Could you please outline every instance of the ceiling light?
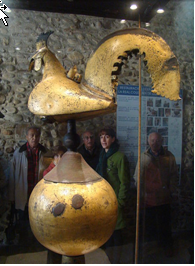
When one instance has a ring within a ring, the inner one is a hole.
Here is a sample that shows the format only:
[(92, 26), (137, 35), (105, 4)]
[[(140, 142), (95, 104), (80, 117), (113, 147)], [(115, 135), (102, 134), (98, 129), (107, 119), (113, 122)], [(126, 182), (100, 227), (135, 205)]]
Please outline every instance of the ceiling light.
[(119, 22), (122, 24), (123, 24), (127, 21), (124, 19), (123, 19)]
[(137, 9), (137, 5), (136, 4), (132, 4), (130, 7), (131, 10), (136, 10)]
[(15, 48), (16, 50), (20, 50), (20, 48), (18, 47)]
[(164, 10), (160, 8), (157, 10), (157, 13), (164, 13)]
[(11, 13), (11, 9), (7, 7), (4, 11), (8, 13)]

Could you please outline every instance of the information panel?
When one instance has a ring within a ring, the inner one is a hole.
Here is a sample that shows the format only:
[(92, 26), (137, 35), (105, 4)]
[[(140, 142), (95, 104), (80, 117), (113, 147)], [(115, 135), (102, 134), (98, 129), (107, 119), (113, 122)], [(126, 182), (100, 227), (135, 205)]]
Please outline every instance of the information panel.
[[(163, 138), (163, 146), (166, 147), (174, 154), (180, 175), (181, 176), (182, 141), (182, 126), (183, 106), (182, 91), (180, 94), (181, 100), (177, 101), (172, 101), (166, 98), (157, 95), (151, 92), (151, 87), (142, 86), (141, 122), (141, 152), (145, 151), (148, 147), (147, 139), (149, 134), (154, 131), (159, 132)], [(117, 137), (120, 143), (120, 150), (126, 154), (130, 163), (131, 176), (133, 175), (138, 158), (138, 134), (139, 112), (139, 87), (130, 85), (119, 85), (117, 91)]]

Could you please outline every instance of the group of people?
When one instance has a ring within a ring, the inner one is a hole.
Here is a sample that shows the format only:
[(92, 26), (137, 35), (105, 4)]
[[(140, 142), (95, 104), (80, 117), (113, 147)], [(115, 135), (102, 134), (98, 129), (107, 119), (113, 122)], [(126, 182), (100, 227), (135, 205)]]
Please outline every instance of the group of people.
[[(151, 226), (156, 220), (158, 225), (158, 233), (159, 239), (165, 248), (172, 246), (170, 215), (170, 202), (173, 182), (177, 175), (177, 169), (175, 159), (172, 153), (162, 147), (162, 136), (156, 132), (152, 132), (148, 138), (149, 149), (141, 155), (141, 161), (140, 181), (142, 197), (141, 206), (144, 211), (142, 217), (145, 221), (147, 232), (151, 236)], [(118, 202), (118, 216), (115, 231), (104, 247), (108, 247), (112, 246), (115, 249), (113, 254), (114, 258), (109, 258), (112, 263), (120, 263), (120, 255), (116, 248), (123, 243), (123, 230), (126, 226), (125, 222), (124, 209), (126, 206), (130, 191), (130, 173), (129, 164), (127, 158), (123, 153), (119, 151), (119, 145), (114, 129), (107, 127), (99, 131), (100, 145), (96, 144), (94, 132), (87, 131), (82, 134), (83, 143), (78, 149), (78, 151), (89, 165), (99, 174), (109, 182), (116, 194)], [(41, 159), (48, 150), (39, 143), (41, 133), (40, 128), (32, 127), (27, 130), (26, 136), (27, 142), (15, 151), (13, 157), (11, 167), (9, 185), (9, 198), (18, 213), (19, 220), (28, 220), (28, 199), (34, 187), (40, 179), (39, 172), (39, 166)], [(43, 176), (55, 167), (66, 150), (64, 146), (58, 148), (55, 154), (52, 162), (47, 169), (43, 172)], [(138, 178), (138, 165), (135, 170), (134, 178), (136, 183)]]

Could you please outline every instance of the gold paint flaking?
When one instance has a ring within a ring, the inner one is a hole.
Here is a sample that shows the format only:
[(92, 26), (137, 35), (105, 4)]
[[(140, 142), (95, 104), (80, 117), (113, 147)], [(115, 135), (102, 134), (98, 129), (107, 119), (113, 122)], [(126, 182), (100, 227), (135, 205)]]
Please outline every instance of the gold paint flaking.
[[(143, 29), (133, 28), (116, 32), (105, 38), (102, 43), (91, 56), (87, 64), (85, 75), (85, 81), (92, 86), (103, 91), (112, 97), (113, 95), (112, 87), (113, 87), (110, 77), (113, 70), (114, 63), (118, 61), (118, 57), (128, 51), (130, 52), (138, 48), (140, 54), (145, 54), (145, 61), (147, 61), (148, 72), (151, 76), (154, 90), (152, 92), (170, 99), (171, 100), (176, 100), (180, 99), (179, 95), (180, 85), (180, 79), (179, 66), (175, 56), (168, 45), (161, 37), (150, 31)], [(167, 67), (167, 62), (170, 62), (168, 69)]]
[(60, 121), (64, 121), (71, 118), (79, 120), (88, 119), (103, 114), (115, 112), (117, 107), (116, 100), (116, 87), (118, 84), (118, 75), (117, 70), (123, 59), (128, 57), (128, 53), (139, 49), (139, 53), (145, 55), (144, 59), (147, 63), (148, 71), (151, 76), (153, 87), (152, 92), (170, 99), (171, 100), (176, 100), (180, 99), (179, 95), (180, 85), (180, 79), (179, 66), (176, 58), (168, 45), (161, 37), (150, 31), (138, 28), (133, 28), (115, 32), (102, 40), (97, 48), (91, 56), (87, 64), (84, 77), (80, 84), (81, 75), (77, 73), (76, 65), (67, 72), (52, 52), (47, 48), (46, 41), (40, 40), (37, 44), (37, 51), (30, 63), (29, 69), (40, 70), (42, 61), (44, 64), (44, 73), (41, 82), (37, 84), (29, 96), (28, 105), (29, 110), (36, 115), (45, 116), (53, 116), (54, 120)]

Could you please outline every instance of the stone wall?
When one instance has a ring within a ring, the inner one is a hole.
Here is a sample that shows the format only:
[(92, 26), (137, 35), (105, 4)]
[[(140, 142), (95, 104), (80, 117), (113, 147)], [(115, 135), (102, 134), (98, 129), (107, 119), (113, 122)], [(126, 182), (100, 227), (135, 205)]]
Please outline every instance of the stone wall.
[[(12, 10), (7, 19), (8, 28), (0, 20), (0, 75), (1, 79), (0, 88), (0, 111), (5, 117), (0, 119), (0, 149), (1, 177), (0, 212), (0, 227), (4, 227), (6, 223), (5, 214), (6, 206), (6, 186), (9, 175), (9, 163), (16, 147), (21, 146), (25, 141), (25, 129), (30, 125), (42, 126), (41, 143), (50, 149), (57, 145), (62, 143), (63, 138), (66, 133), (66, 123), (56, 124), (58, 123), (48, 124), (41, 121), (39, 117), (32, 114), (27, 108), (28, 97), (33, 88), (42, 78), (42, 72), (28, 71), (29, 60), (36, 50), (36, 39), (43, 32), (51, 30), (55, 32), (49, 37), (48, 46), (56, 55), (62, 64), (67, 70), (76, 65), (79, 73), (84, 74), (86, 64), (91, 53), (101, 39), (114, 31), (125, 28), (138, 27), (138, 22), (128, 20), (125, 24), (121, 24), (120, 20), (68, 14), (49, 13), (21, 10)], [(193, 101), (194, 89), (194, 69), (193, 62), (194, 58), (193, 17), (193, 1), (175, 1), (171, 0), (166, 7), (166, 12), (155, 16), (152, 20), (148, 29), (161, 36), (170, 46), (172, 50), (177, 57), (179, 62), (181, 75), (181, 89), (183, 89), (184, 99), (183, 139), (182, 174), (181, 185), (178, 189), (174, 209), (176, 218), (174, 224), (174, 230), (192, 229), (193, 220), (193, 133), (194, 105)], [(111, 114), (76, 123), (77, 127), (77, 133), (80, 134), (86, 129), (92, 129), (97, 134), (100, 128), (105, 125), (110, 125), (116, 128), (116, 114)], [(133, 58), (126, 63), (119, 78), (119, 84), (127, 84), (138, 85), (138, 58), (134, 55)], [(151, 86), (151, 80), (145, 68), (142, 81), (145, 86)], [(146, 28), (145, 23), (141, 23), (141, 27)]]

